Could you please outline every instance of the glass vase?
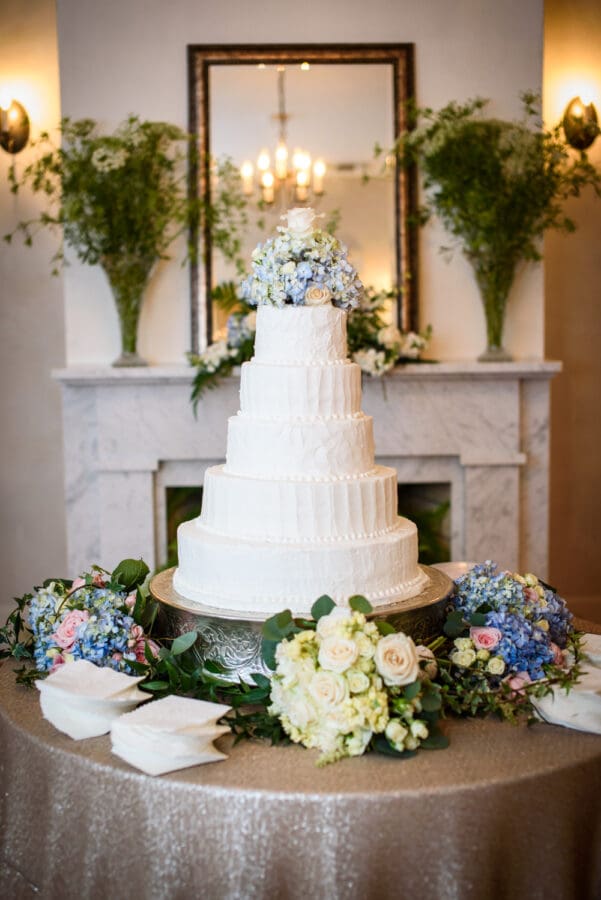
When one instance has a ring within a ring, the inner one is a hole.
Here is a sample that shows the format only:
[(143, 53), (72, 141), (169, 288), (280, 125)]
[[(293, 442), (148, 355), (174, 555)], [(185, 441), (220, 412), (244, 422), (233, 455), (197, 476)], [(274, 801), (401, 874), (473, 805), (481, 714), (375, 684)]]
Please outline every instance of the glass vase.
[(503, 334), (506, 308), (509, 291), (513, 277), (513, 272), (510, 279), (502, 279), (504, 283), (500, 286), (497, 279), (488, 279), (477, 276), (486, 322), (487, 346), (483, 353), (478, 356), (478, 362), (500, 362), (511, 361), (513, 358), (503, 346)]
[(121, 354), (112, 364), (116, 367), (129, 367), (146, 366), (147, 362), (138, 354), (137, 348), (138, 326), (145, 291), (152, 265), (138, 260), (130, 260), (122, 256), (117, 259), (105, 260), (103, 266), (110, 284), (118, 314), (121, 340)]

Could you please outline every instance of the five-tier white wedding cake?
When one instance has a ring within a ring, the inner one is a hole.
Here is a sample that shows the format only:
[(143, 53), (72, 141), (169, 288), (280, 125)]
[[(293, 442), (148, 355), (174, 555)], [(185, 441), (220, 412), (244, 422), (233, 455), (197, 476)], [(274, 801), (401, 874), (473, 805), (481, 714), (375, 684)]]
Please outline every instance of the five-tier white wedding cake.
[[(418, 565), (416, 525), (397, 515), (396, 471), (375, 464), (372, 419), (361, 411), (361, 373), (358, 365), (347, 359), (346, 310), (332, 305), (332, 290), (324, 281), (307, 285), (304, 304), (259, 302), (254, 358), (242, 366), (239, 413), (229, 419), (226, 462), (206, 471), (201, 517), (181, 525), (178, 531), (179, 566), (174, 574), (174, 589), (186, 599), (222, 611), (268, 615), (287, 606), (296, 614), (308, 614), (316, 598), (326, 593), (341, 605), (357, 592), (366, 596), (375, 608), (418, 595), (428, 579)], [(282, 241), (298, 267), (305, 248), (314, 246), (316, 230), (294, 231), (290, 222)], [(291, 293), (304, 272), (290, 282), (291, 272), (283, 269)], [(317, 238), (319, 254), (325, 253)]]

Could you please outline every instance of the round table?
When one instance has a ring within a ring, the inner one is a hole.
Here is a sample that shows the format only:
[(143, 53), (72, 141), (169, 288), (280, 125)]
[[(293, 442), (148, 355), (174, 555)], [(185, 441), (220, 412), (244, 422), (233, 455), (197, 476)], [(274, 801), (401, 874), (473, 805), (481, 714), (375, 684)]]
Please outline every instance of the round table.
[(0, 895), (7, 898), (109, 898), (119, 900), (294, 898), (333, 900), (403, 898), (414, 900), (498, 900), (502, 898), (601, 898), (601, 738), (543, 724), (528, 728), (490, 720), (448, 721), (444, 726), (452, 741), (449, 750), (425, 751), (406, 761), (375, 755), (316, 768), (316, 754), (294, 746), (276, 748), (256, 743), (233, 744), (228, 735), (218, 745), (230, 753), (228, 760), (152, 779), (111, 755), (109, 736), (74, 742), (41, 718), (37, 691), (16, 685), (10, 664), (0, 667), (0, 780), (2, 843)]

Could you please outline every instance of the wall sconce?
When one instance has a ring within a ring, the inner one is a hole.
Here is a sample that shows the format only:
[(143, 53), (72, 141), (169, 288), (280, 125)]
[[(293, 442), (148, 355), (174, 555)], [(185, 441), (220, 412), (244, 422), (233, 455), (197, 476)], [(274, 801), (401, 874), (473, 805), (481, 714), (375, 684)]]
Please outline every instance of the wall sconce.
[(5, 106), (0, 106), (0, 146), (9, 153), (16, 154), (24, 148), (29, 138), (30, 128), (27, 112), (19, 102), (13, 99)]
[(563, 128), (567, 142), (576, 149), (585, 150), (593, 143), (600, 131), (598, 123), (597, 112), (592, 102), (587, 104), (578, 96), (572, 99), (566, 108), (563, 119)]

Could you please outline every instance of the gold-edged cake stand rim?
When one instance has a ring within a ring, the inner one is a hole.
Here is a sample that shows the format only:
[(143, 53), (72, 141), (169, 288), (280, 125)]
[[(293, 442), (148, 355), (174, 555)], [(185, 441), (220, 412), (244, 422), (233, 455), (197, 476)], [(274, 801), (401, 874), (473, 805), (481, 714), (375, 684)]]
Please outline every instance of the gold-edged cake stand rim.
[[(274, 610), (274, 613), (230, 610), (192, 601), (179, 594), (174, 588), (173, 579), (176, 567), (172, 567), (157, 574), (150, 580), (149, 589), (154, 599), (175, 609), (200, 616), (222, 619), (234, 622), (262, 622), (280, 610)], [(428, 581), (422, 591), (407, 599), (379, 605), (375, 607), (372, 616), (386, 617), (402, 613), (426, 609), (439, 603), (449, 595), (453, 586), (453, 581), (447, 574), (431, 566), (419, 565), (420, 570), (428, 576)], [(282, 609), (286, 608), (286, 602), (282, 601)]]

